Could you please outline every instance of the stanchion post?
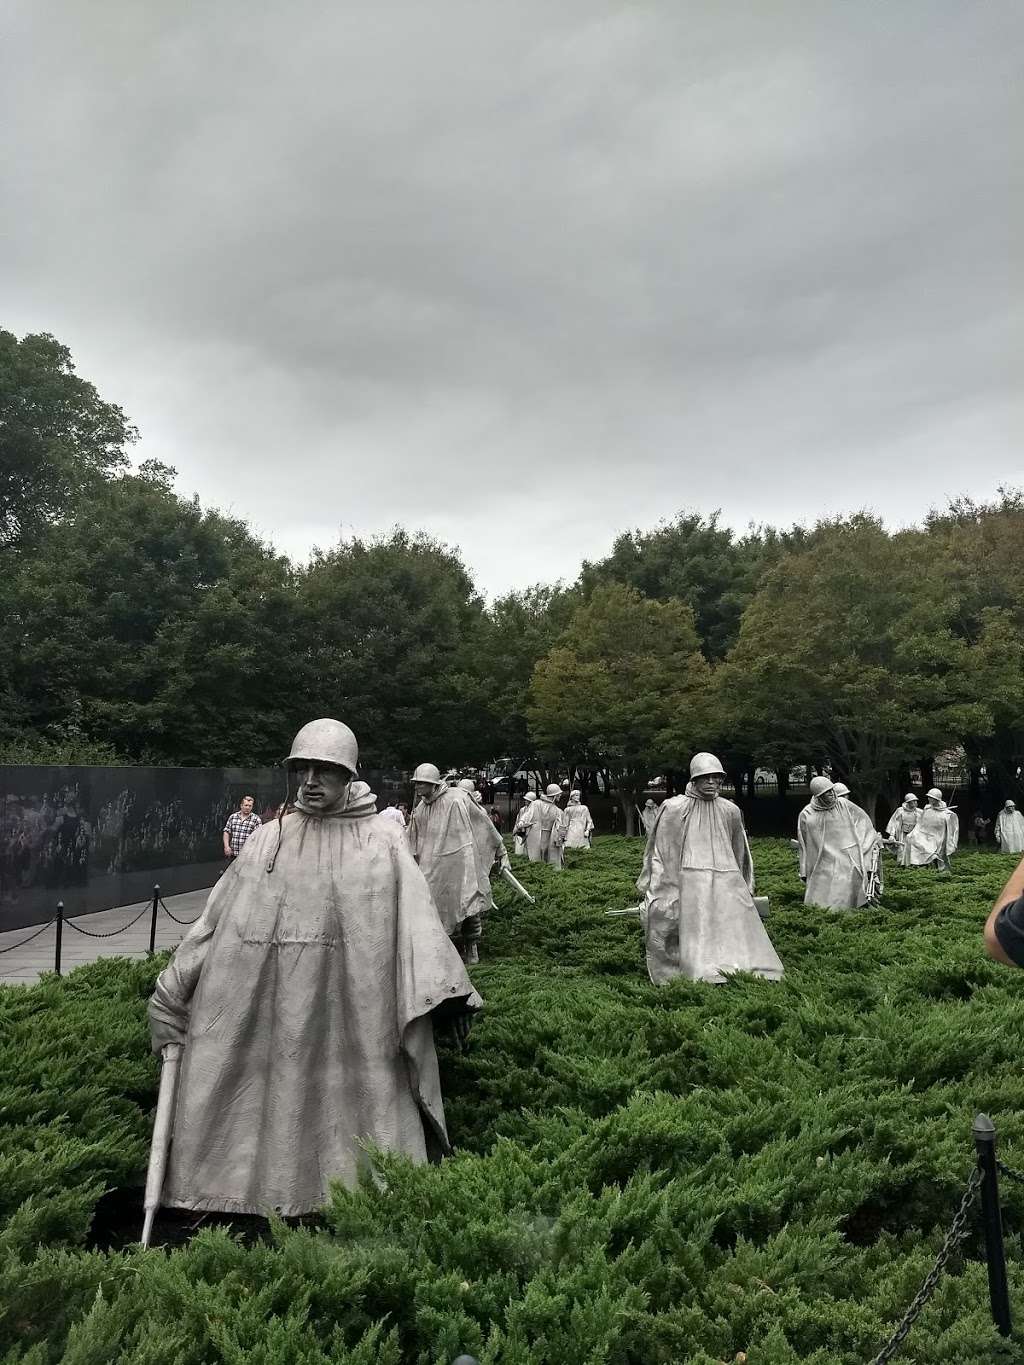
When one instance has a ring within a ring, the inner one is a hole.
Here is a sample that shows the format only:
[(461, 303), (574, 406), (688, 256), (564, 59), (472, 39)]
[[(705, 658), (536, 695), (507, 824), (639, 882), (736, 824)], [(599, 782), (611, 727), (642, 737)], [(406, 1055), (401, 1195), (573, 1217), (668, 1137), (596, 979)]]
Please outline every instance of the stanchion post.
[(998, 1180), (996, 1152), (996, 1130), (991, 1120), (986, 1114), (977, 1114), (972, 1127), (977, 1153), (978, 1167), (982, 1174), (981, 1202), (985, 1239), (991, 1310), (994, 1323), (1002, 1336), (1009, 1337), (1012, 1327), (1008, 1292)]
[(61, 976), (62, 933), (63, 929), (64, 909), (64, 904), (61, 899), (57, 904), (56, 923), (55, 946), (55, 962), (54, 969), (56, 975)]
[(160, 889), (159, 884), (154, 884), (153, 890), (149, 945), (148, 952), (149, 956), (153, 955), (155, 951), (155, 946), (158, 914), (160, 895)]

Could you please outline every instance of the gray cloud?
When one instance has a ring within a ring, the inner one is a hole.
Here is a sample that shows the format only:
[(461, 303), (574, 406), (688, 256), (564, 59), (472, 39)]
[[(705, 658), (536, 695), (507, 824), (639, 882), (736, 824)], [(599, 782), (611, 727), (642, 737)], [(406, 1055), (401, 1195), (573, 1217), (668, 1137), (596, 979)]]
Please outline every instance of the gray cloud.
[(962, 489), (985, 496), (1020, 471), (1023, 213), (1020, 82), (1024, 19), (1016, 3), (792, 4), (421, 4), (245, 6), (77, 5), (17, 5), (0, 56), (6, 138), (0, 169), (6, 211), (0, 233), (0, 326), (54, 332), (71, 345), (83, 373), (125, 406), (144, 432), (140, 451), (178, 466), (182, 488), (243, 515), (290, 554), (404, 521), (457, 543), (489, 589), (574, 573), (581, 557), (601, 554), (616, 530), (695, 505), (741, 527), (749, 518), (786, 522), (867, 505), (902, 523)]

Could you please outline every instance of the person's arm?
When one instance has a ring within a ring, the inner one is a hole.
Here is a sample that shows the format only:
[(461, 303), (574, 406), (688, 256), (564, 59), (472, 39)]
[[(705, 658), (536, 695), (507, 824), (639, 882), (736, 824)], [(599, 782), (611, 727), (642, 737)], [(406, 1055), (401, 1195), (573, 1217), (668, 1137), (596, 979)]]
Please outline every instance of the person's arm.
[[(994, 961), (1013, 966), (1021, 965), (1004, 948), (996, 928), (1004, 909), (1016, 910), (1024, 894), (1024, 859), (1023, 857), (997, 898), (985, 924), (984, 939), (987, 953)], [(1024, 943), (1024, 923), (1019, 927), (1013, 922), (1015, 918), (1024, 919), (1024, 913), (1003, 921), (1003, 932), (1008, 938), (1012, 934), (1019, 935)]]
[(229, 821), (225, 826), (223, 832), (223, 852), (225, 858), (231, 858), (232, 854), (229, 839), (230, 816)]

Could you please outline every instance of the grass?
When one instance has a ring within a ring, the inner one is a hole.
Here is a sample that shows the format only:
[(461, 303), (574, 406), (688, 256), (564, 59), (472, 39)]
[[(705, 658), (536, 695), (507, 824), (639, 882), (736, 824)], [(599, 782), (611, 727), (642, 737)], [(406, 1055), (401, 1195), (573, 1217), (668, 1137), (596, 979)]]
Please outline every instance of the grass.
[[(0, 1361), (190, 1365), (218, 1361), (444, 1365), (465, 1350), (489, 1365), (702, 1365), (746, 1359), (747, 1365), (856, 1365), (871, 1359), (913, 1297), (942, 1240), (972, 1165), (971, 1118), (980, 1110), (994, 1117), (1005, 1161), (1024, 1168), (1024, 977), (983, 957), (980, 924), (1015, 860), (982, 850), (959, 854), (952, 875), (892, 867), (883, 907), (844, 916), (806, 908), (786, 841), (755, 840), (759, 891), (771, 897), (770, 931), (787, 969), (780, 984), (744, 977), (719, 988), (682, 981), (657, 991), (647, 983), (638, 923), (603, 913), (633, 903), (640, 842), (610, 837), (570, 857), (565, 873), (518, 862), (516, 873), (538, 899), (531, 908), (499, 884), (475, 979), (488, 1004), (465, 1057), (442, 1040), (442, 1071), (455, 1157), (434, 1168), (381, 1159), (382, 1185), (337, 1192), (319, 1228), (271, 1227), (255, 1241), (209, 1226), (175, 1250), (89, 1249), (103, 1195), (141, 1181), (158, 1075), (147, 1048), (144, 1005), (160, 963), (103, 962), (33, 987), (0, 989)], [(974, 1232), (901, 1351), (900, 1361), (981, 1365), (1006, 1356), (988, 1319), (986, 1273)], [(1024, 1315), (1023, 1188), (1004, 1188), (1012, 1297)]]

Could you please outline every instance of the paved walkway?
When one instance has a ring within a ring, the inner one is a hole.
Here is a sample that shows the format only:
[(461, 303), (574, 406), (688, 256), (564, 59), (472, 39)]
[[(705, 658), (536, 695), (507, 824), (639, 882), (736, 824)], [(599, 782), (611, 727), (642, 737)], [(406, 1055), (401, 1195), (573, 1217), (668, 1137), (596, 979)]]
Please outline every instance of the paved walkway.
[[(76, 967), (103, 957), (144, 957), (148, 949), (151, 921), (150, 900), (105, 911), (75, 916), (73, 921), (91, 934), (108, 934), (133, 920), (138, 920), (127, 931), (108, 938), (87, 937), (65, 922), (62, 937), (62, 971), (65, 975)], [(40, 933), (28, 926), (0, 934), (0, 984), (33, 984), (43, 972), (53, 971), (56, 927), (52, 924)], [(168, 911), (181, 920), (193, 920), (201, 913), (209, 893), (209, 888), (165, 898)], [(157, 921), (156, 945), (158, 949), (177, 946), (189, 926), (176, 924), (161, 907)], [(9, 952), (3, 951), (11, 945), (19, 943), (35, 933), (36, 937)]]

